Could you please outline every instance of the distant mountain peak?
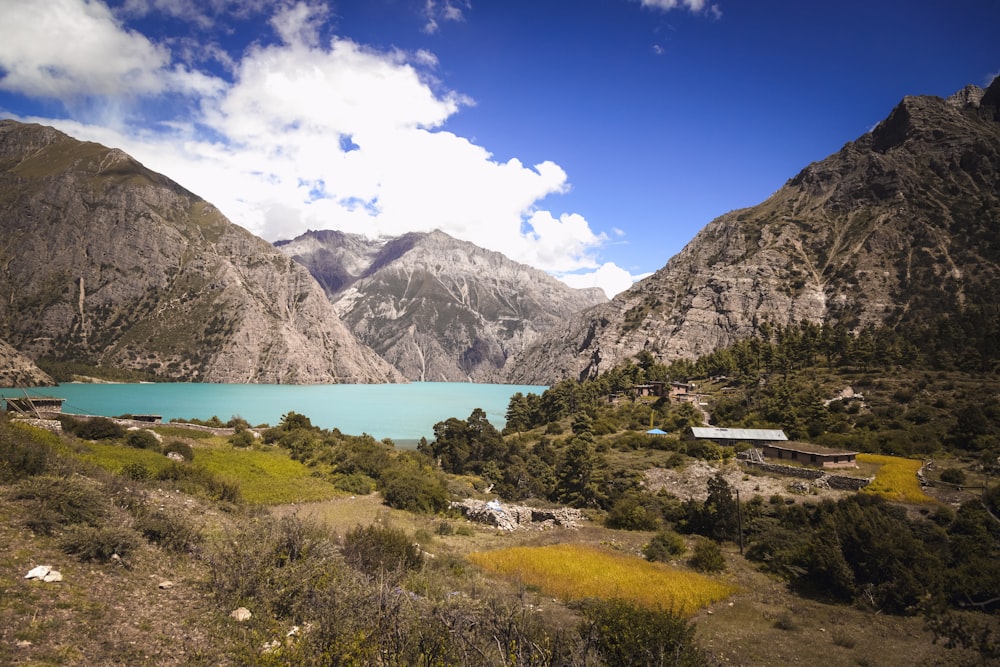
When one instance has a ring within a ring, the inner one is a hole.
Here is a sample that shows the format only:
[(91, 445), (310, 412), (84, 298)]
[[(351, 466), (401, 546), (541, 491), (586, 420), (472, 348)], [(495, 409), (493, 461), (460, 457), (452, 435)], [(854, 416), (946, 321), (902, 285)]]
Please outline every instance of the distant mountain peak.
[(575, 290), (537, 269), (513, 262), (501, 254), (455, 238), (439, 230), (428, 232), (411, 232), (394, 238), (373, 240), (353, 234), (308, 232), (277, 247), (308, 268), (327, 293), (339, 313), (361, 340), (370, 345), (410, 380), (487, 381), (501, 379), (506, 360), (578, 310), (606, 301), (601, 290)]

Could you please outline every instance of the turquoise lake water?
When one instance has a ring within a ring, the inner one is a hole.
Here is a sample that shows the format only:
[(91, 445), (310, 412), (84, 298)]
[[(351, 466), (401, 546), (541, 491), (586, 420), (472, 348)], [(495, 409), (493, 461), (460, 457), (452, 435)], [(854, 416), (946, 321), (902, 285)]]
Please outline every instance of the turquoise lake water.
[[(293, 411), (308, 416), (314, 425), (355, 435), (367, 433), (379, 439), (388, 438), (398, 441), (433, 439), (433, 424), (454, 417), (466, 420), (475, 408), (482, 408), (496, 428), (502, 428), (510, 397), (516, 392), (540, 394), (547, 388), (543, 386), (449, 383), (302, 385), (247, 385), (167, 383), (145, 384), (70, 384), (28, 390), (29, 395), (65, 397), (64, 412), (79, 414), (113, 416), (128, 414), (159, 414), (165, 423), (174, 418), (209, 419), (216, 415), (224, 422), (237, 415), (254, 425), (265, 423), (275, 426), (286, 412)], [(0, 389), (0, 396), (24, 396), (21, 389)]]

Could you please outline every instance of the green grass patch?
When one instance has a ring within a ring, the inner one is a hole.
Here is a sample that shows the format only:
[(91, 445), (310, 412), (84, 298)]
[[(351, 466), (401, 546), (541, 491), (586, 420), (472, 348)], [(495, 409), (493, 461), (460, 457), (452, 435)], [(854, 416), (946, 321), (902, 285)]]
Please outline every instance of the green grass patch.
[[(257, 450), (249, 449), (235, 449), (222, 438), (201, 441), (195, 449), (194, 466), (204, 469), (219, 479), (238, 485), (241, 499), (252, 504), (269, 505), (327, 500), (344, 495), (329, 482), (313, 475), (313, 469), (289, 458), (285, 452), (277, 448)], [(155, 451), (131, 448), (122, 444), (88, 443), (81, 458), (118, 474), (128, 465), (138, 463), (146, 467), (154, 477), (172, 463), (167, 457)]]
[(650, 609), (666, 607), (687, 614), (732, 595), (737, 590), (734, 586), (708, 576), (660, 563), (653, 563), (631, 556), (613, 553), (591, 546), (576, 544), (558, 544), (541, 547), (517, 547), (495, 551), (473, 553), (468, 556), (471, 561), (487, 570), (517, 579), (525, 585), (536, 587), (545, 593), (566, 601), (592, 598), (628, 600)]
[(242, 497), (247, 503), (269, 505), (327, 500), (343, 494), (329, 482), (313, 475), (313, 469), (288, 457), (285, 452), (277, 448), (257, 450), (249, 449), (234, 449), (229, 443), (215, 447), (195, 449), (195, 462), (221, 478), (235, 482), (239, 485)]

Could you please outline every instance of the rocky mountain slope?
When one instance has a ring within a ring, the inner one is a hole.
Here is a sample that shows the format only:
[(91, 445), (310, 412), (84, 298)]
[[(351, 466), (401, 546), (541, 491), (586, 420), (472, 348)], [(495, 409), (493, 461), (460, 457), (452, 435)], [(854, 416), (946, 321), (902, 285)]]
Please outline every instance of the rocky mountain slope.
[(265, 383), (378, 382), (399, 380), (398, 374), (347, 330), (309, 273), (267, 243), (230, 222), (210, 204), (161, 175), (150, 171), (121, 151), (75, 140), (49, 127), (0, 120), (0, 337), (32, 359), (46, 358), (145, 371), (163, 379)]
[(996, 307), (1000, 270), (1000, 82), (999, 78), (985, 91), (972, 85), (948, 99), (908, 96), (873, 130), (822, 161), (809, 165), (761, 205), (728, 213), (710, 223), (662, 269), (605, 304), (587, 310), (507, 366), (507, 381), (541, 383), (593, 374), (646, 350), (662, 361), (695, 357), (752, 334), (761, 323), (785, 324), (800, 321), (845, 323), (849, 328), (923, 318), (974, 304)]
[(319, 231), (276, 244), (283, 252), (305, 265), (326, 291), (344, 322), (364, 341), (409, 379), (427, 381), (495, 381), (509, 359), (576, 312), (607, 300), (601, 289), (576, 290), (544, 273), (438, 231), (427, 233), (410, 233), (398, 238), (374, 240), (334, 231)]
[(35, 365), (31, 360), (3, 341), (0, 341), (0, 387), (27, 387), (50, 386), (55, 384), (54, 380)]

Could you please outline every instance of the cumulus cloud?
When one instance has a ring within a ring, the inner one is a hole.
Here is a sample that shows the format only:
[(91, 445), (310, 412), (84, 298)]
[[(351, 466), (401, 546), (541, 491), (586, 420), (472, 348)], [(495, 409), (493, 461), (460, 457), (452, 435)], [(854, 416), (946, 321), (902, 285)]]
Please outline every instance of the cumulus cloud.
[(576, 273), (557, 275), (564, 282), (572, 287), (580, 289), (597, 287), (601, 288), (610, 299), (631, 287), (635, 282), (651, 274), (645, 274), (637, 276), (633, 276), (627, 271), (612, 263), (604, 263), (594, 271), (583, 273)]
[[(230, 219), (269, 240), (293, 237), (309, 229), (333, 229), (376, 236), (437, 229), (573, 281), (602, 286), (610, 294), (625, 287), (627, 272), (597, 261), (597, 253), (608, 241), (606, 234), (595, 233), (582, 215), (539, 209), (540, 200), (569, 190), (568, 174), (552, 160), (528, 166), (515, 158), (499, 161), (485, 148), (442, 128), (447, 119), (474, 102), (458, 92), (444, 89), (434, 76), (435, 56), (425, 51), (376, 50), (342, 37), (320, 40), (325, 11), (321, 6), (301, 3), (283, 6), (269, 21), (278, 42), (257, 44), (234, 58), (231, 79), (222, 80), (205, 73), (172, 65), (169, 49), (125, 28), (96, 0), (51, 0), (61, 6), (60, 26), (69, 17), (98, 31), (102, 38), (85, 47), (64, 77), (54, 77), (52, 70), (71, 58), (53, 41), (27, 49), (21, 67), (13, 55), (20, 50), (0, 45), (0, 64), (7, 73), (0, 85), (29, 95), (52, 89), (62, 96), (87, 88), (118, 95), (124, 78), (138, 86), (132, 89), (150, 97), (180, 91), (191, 100), (182, 112), (148, 123), (114, 127), (81, 121), (41, 119), (78, 137), (123, 148), (151, 168), (168, 175), (217, 205)], [(17, 10), (35, 6), (34, 16), (22, 18), (27, 24), (37, 20), (50, 4), (17, 2)], [(185, 1), (173, 0), (177, 12), (184, 12)]]
[(123, 29), (107, 7), (99, 2), (82, 2), (78, 0), (51, 0), (41, 3), (30, 0), (8, 0), (3, 3), (3, 32), (0, 41), (0, 67), (4, 72), (0, 85), (5, 90), (32, 96), (61, 99), (89, 96), (113, 96), (162, 92), (168, 84), (170, 52), (136, 32)]

